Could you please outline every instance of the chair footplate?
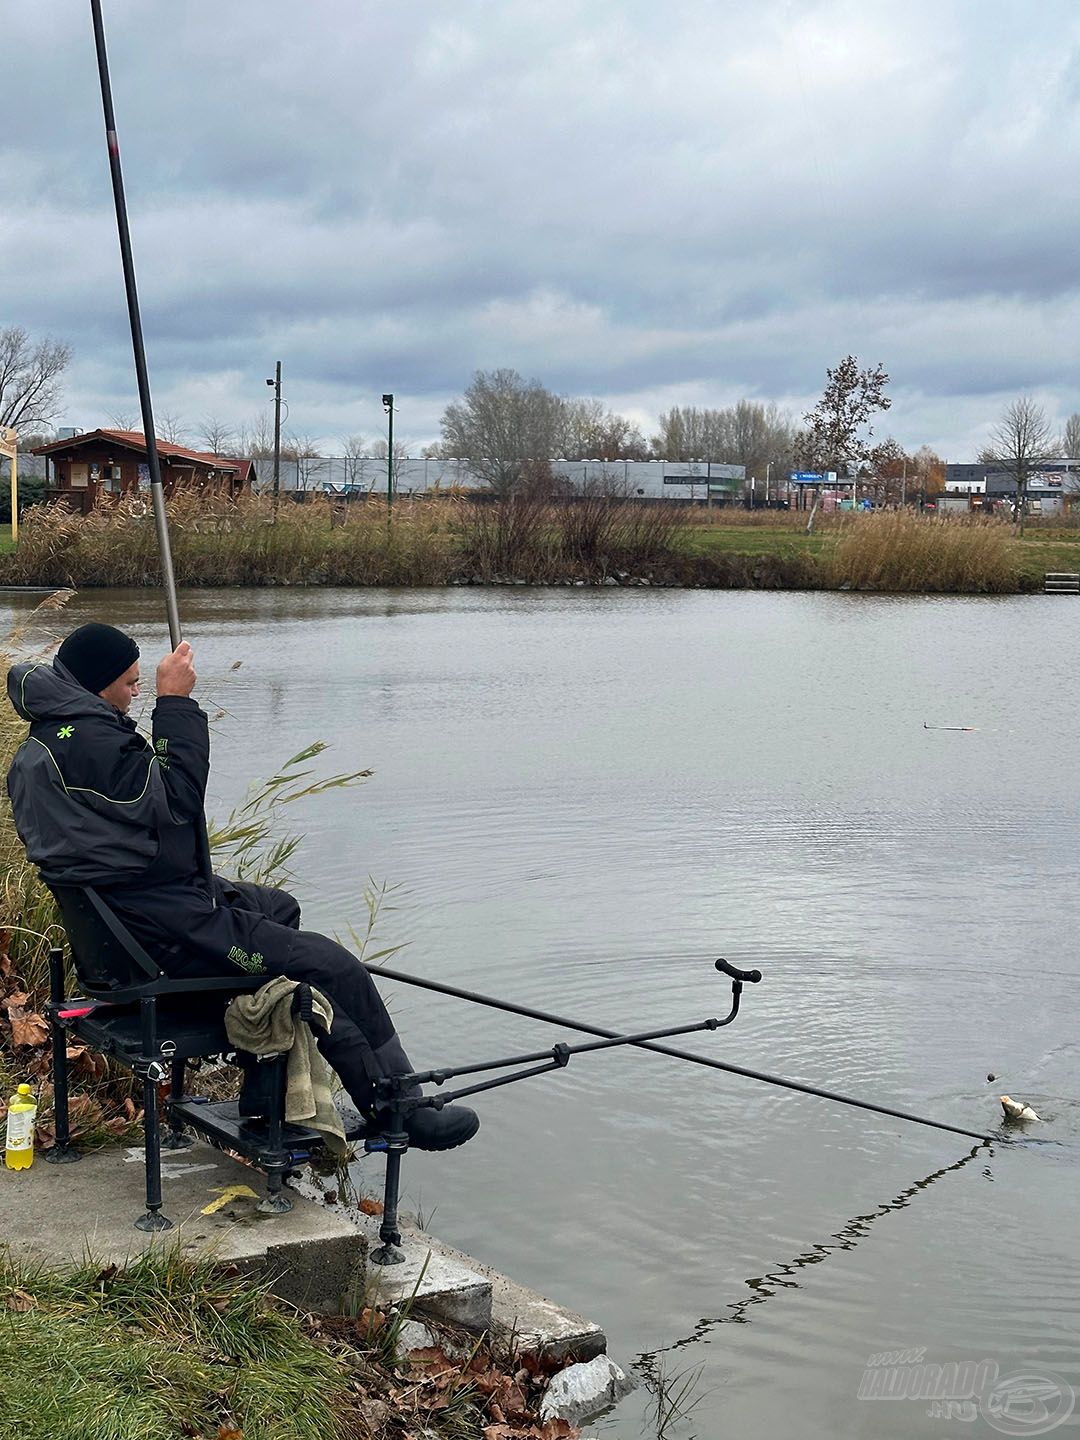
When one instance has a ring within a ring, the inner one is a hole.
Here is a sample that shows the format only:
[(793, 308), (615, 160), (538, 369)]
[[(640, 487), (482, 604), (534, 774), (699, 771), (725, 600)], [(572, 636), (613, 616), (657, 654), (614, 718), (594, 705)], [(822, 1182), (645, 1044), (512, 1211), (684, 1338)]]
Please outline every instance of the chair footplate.
[(277, 1166), (305, 1159), (323, 1146), (324, 1140), (320, 1133), (308, 1127), (284, 1123), (281, 1130), (281, 1149), (272, 1145), (269, 1125), (264, 1119), (241, 1117), (235, 1101), (211, 1103), (189, 1098), (178, 1102), (168, 1102), (169, 1119), (190, 1127), (204, 1137), (261, 1165)]

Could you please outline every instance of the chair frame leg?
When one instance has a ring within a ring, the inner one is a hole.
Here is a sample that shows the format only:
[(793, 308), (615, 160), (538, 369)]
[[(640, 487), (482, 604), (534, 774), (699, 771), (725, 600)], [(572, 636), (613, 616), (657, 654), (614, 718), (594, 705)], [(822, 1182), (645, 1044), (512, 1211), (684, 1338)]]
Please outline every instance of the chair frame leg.
[(174, 1055), (171, 1060), (170, 1072), (170, 1099), (167, 1107), (168, 1119), (168, 1127), (162, 1139), (162, 1148), (169, 1150), (189, 1149), (195, 1142), (195, 1136), (177, 1118), (172, 1104), (185, 1099), (186, 1071), (186, 1061)]
[(83, 1157), (71, 1143), (69, 1104), (69, 1075), (67, 1053), (67, 1032), (57, 1013), (64, 1002), (64, 953), (62, 949), (53, 947), (49, 954), (50, 984), (50, 1000), (49, 1013), (52, 1049), (55, 1143), (43, 1156), (48, 1163), (61, 1164), (77, 1162)]
[(147, 1211), (134, 1222), (135, 1228), (145, 1232), (163, 1231), (172, 1228), (172, 1222), (161, 1213), (162, 1200), (161, 1177), (161, 1138), (158, 1106), (159, 1100), (159, 1084), (166, 1076), (161, 1062), (153, 1058), (156, 1050), (156, 1006), (153, 997), (140, 1001), (143, 1055), (138, 1069), (143, 1081), (145, 1175)]
[(287, 1077), (287, 1056), (281, 1055), (267, 1062), (275, 1067), (273, 1098), (267, 1118), (267, 1149), (261, 1160), (267, 1176), (267, 1194), (257, 1208), (263, 1214), (280, 1214), (289, 1212), (293, 1208), (292, 1201), (283, 1191), (284, 1176), (290, 1162), (290, 1156), (284, 1145), (284, 1131)]

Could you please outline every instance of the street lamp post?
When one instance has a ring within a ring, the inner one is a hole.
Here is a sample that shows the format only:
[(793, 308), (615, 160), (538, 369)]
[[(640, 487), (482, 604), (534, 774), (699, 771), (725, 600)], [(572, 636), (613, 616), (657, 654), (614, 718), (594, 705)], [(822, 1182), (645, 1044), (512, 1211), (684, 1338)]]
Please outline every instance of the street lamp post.
[(281, 409), (281, 362), (277, 361), (275, 368), (275, 375), (273, 379), (267, 379), (266, 384), (274, 388), (275, 394), (274, 460), (273, 479), (273, 507), (275, 515), (278, 509), (280, 485), (280, 457)]
[(388, 417), (387, 490), (388, 518), (392, 510), (394, 486), (393, 461), (393, 431), (394, 397), (392, 393), (384, 393), (382, 397), (382, 403)]

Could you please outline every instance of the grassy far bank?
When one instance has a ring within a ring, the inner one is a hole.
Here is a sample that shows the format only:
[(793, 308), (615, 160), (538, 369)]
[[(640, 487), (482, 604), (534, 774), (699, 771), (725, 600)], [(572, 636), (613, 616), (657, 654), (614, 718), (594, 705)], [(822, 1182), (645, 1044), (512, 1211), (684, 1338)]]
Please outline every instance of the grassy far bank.
[[(644, 505), (598, 495), (562, 501), (528, 498), (482, 503), (457, 499), (399, 500), (389, 520), (385, 508), (312, 495), (305, 504), (283, 503), (275, 515), (268, 498), (247, 498), (238, 504), (183, 494), (170, 502), (170, 527), (177, 582), (187, 586), (533, 584), (642, 584), (718, 588), (852, 589), (886, 593), (1007, 593), (1040, 588), (1045, 569), (1080, 567), (1080, 536), (1063, 529), (1030, 530), (1022, 541), (1001, 518), (919, 516), (913, 512), (820, 516), (812, 536), (801, 513), (701, 511), (670, 505)], [(0, 555), (0, 583), (83, 587), (158, 585), (160, 580), (154, 524), (141, 499), (79, 517), (55, 507), (32, 509), (23, 519), (18, 551)]]
[(0, 554), (14, 550), (14, 542), (12, 541), (11, 528), (11, 524), (0, 524)]

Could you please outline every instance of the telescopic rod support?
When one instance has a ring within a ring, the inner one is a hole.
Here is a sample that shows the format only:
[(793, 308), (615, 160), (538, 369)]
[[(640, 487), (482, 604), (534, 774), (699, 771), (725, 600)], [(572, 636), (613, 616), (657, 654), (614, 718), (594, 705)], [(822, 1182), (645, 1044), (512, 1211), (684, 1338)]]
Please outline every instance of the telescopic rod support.
[[(741, 981), (735, 980), (732, 987), (733, 995), (731, 1010), (724, 1020), (713, 1018), (691, 1024), (612, 1037), (573, 1046), (561, 1041), (548, 1049), (465, 1066), (438, 1068), (383, 1077), (376, 1082), (376, 1090), (387, 1116), (381, 1133), (364, 1141), (367, 1153), (386, 1152), (383, 1212), (379, 1235), (382, 1245), (369, 1255), (373, 1264), (392, 1265), (404, 1262), (398, 1218), (401, 1159), (409, 1144), (405, 1121), (409, 1115), (422, 1108), (441, 1109), (451, 1102), (566, 1067), (573, 1055), (605, 1050), (662, 1038), (721, 1028), (733, 1021), (738, 1012)], [(425, 1097), (417, 1087), (426, 1083), (441, 1086), (449, 1079), (522, 1065), (511, 1074), (500, 1076), (444, 1094)]]

